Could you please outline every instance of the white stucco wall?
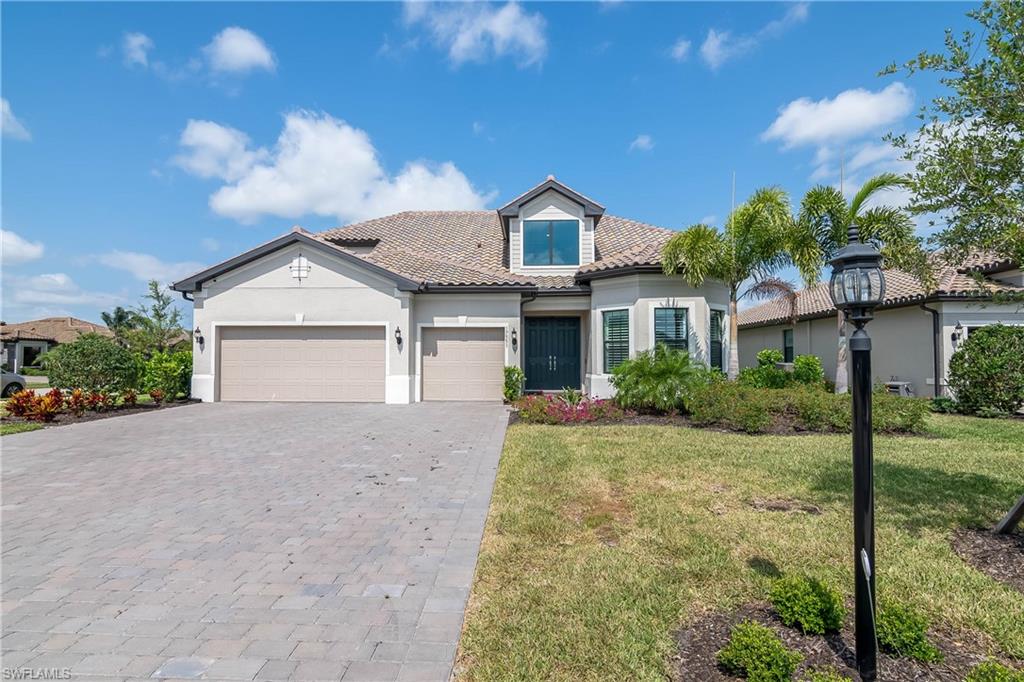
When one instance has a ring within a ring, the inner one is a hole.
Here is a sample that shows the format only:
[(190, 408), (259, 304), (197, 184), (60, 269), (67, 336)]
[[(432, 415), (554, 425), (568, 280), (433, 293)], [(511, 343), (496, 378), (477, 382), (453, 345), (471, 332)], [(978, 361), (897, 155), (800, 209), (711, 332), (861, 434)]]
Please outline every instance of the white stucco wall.
[[(194, 361), (192, 395), (205, 401), (216, 400), (216, 356), (219, 339), (218, 330), (228, 325), (244, 326), (281, 325), (379, 325), (385, 327), (387, 377), (385, 394), (387, 402), (396, 403), (408, 402), (411, 397), (413, 366), (411, 348), (412, 328), (412, 295), (397, 291), (392, 282), (318, 249), (291, 245), (205, 283), (195, 297), (193, 326), (200, 329), (204, 338), (204, 344), (193, 343)], [(292, 277), (289, 266), (300, 253), (308, 259), (310, 266), (308, 277), (300, 281)], [(401, 327), (405, 341), (400, 347), (394, 340), (395, 327)]]
[[(708, 359), (708, 336), (710, 325), (710, 309), (716, 308), (727, 312), (724, 324), (726, 335), (729, 327), (727, 313), (728, 289), (720, 283), (708, 282), (699, 289), (691, 287), (678, 277), (668, 277), (658, 274), (637, 274), (593, 281), (591, 285), (591, 298), (589, 367), (586, 379), (588, 393), (600, 397), (608, 397), (614, 394), (608, 375), (604, 371), (603, 334), (603, 311), (627, 308), (630, 312), (630, 356), (652, 347), (654, 339), (653, 330), (654, 308), (659, 307), (687, 308), (691, 356), (697, 361), (706, 363)], [(728, 339), (723, 353), (728, 353)]]

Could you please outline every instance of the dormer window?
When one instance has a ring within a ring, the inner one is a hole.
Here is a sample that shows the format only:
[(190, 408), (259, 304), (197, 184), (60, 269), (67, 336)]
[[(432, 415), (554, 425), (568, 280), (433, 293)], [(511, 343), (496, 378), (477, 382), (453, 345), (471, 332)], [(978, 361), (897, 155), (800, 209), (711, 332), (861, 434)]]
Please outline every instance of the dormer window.
[(580, 225), (578, 220), (524, 220), (523, 225), (523, 266), (576, 266), (580, 264)]

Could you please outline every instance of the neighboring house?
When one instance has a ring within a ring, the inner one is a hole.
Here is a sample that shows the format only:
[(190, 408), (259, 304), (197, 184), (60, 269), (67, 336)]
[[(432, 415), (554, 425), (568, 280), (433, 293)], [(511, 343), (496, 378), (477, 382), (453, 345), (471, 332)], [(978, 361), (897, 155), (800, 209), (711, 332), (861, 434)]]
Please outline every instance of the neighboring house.
[(426, 400), (501, 400), (504, 366), (523, 367), (527, 390), (536, 391), (573, 387), (601, 397), (613, 394), (609, 374), (619, 362), (659, 341), (690, 351), (696, 358), (721, 367), (728, 355), (727, 288), (713, 281), (698, 289), (661, 273), (660, 250), (673, 231), (605, 214), (605, 207), (550, 178), (495, 211), (408, 211), (314, 234), (298, 229), (172, 285), (194, 304), (194, 370), (192, 396), (205, 400), (378, 401), (398, 404)]
[[(995, 323), (1024, 325), (1024, 303), (993, 303), (993, 293), (1024, 293), (1024, 276), (1018, 263), (975, 255), (958, 267), (943, 264), (937, 267), (937, 290), (928, 294), (911, 275), (897, 270), (886, 270), (885, 299), (866, 328), (872, 339), (872, 368), (875, 381), (909, 381), (915, 394), (921, 396), (942, 395), (946, 386), (949, 360), (961, 342), (976, 328)], [(812, 354), (820, 358), (828, 379), (835, 378), (838, 338), (836, 314), (825, 283), (798, 292), (795, 324), (786, 303), (772, 301), (738, 313), (740, 367), (756, 366), (756, 353), (766, 347), (783, 351), (785, 361), (791, 361), (795, 355)], [(981, 288), (975, 275), (980, 273), (983, 277)]]
[(24, 368), (37, 366), (39, 357), (57, 344), (71, 342), (86, 333), (96, 333), (106, 336), (113, 336), (112, 332), (106, 327), (71, 317), (55, 317), (18, 323), (0, 322), (0, 341), (2, 341), (2, 363), (16, 373)]

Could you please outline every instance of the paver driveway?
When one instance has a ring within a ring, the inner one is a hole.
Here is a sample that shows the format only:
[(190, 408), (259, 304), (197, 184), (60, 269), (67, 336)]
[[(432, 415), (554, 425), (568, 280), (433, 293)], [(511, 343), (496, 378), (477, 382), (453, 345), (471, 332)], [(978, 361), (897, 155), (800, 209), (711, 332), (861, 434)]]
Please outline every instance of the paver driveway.
[(5, 437), (2, 444), (3, 668), (69, 668), (73, 675), (122, 678), (289, 679), (447, 679), (451, 669), (508, 417), (499, 404), (346, 405), (342, 404), (202, 404)]

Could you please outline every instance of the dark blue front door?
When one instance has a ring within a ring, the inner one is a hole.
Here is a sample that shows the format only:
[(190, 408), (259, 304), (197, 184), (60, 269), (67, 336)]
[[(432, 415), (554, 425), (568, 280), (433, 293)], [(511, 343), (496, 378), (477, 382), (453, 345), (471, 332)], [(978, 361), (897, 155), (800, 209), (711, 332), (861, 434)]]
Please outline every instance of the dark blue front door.
[(526, 317), (525, 322), (524, 369), (526, 376), (525, 386), (527, 391), (560, 390), (566, 387), (579, 388), (581, 384), (580, 369), (580, 317)]

